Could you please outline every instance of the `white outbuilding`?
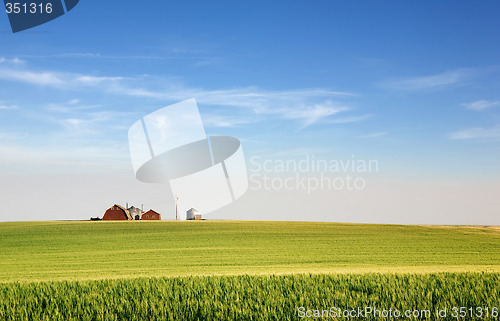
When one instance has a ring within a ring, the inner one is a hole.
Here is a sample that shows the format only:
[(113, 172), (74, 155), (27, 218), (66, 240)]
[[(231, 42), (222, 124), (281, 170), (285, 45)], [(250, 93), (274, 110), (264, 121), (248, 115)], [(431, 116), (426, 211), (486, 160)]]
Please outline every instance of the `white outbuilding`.
[(186, 213), (186, 220), (201, 220), (201, 213), (197, 210), (193, 208), (190, 208)]

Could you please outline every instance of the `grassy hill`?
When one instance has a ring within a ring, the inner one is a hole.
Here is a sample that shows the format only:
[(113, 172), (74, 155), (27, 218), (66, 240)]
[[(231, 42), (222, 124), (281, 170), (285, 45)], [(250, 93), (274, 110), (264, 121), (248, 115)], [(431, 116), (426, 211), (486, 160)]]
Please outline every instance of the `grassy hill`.
[(212, 221), (156, 222), (18, 222), (0, 223), (0, 282), (23, 281), (72, 280), (147, 277), (207, 275), (305, 273), (428, 272), (500, 272), (500, 228), (490, 227), (412, 226), (295, 222)]
[[(132, 320), (294, 320), (312, 319), (306, 316), (323, 316), (314, 319), (344, 320), (437, 320), (458, 320), (464, 312), (466, 320), (498, 320), (500, 308), (500, 230), (494, 227), (410, 226), (283, 222), (202, 221), (198, 222), (30, 222), (0, 223), (0, 320), (79, 320), (117, 321)], [(354, 317), (344, 316), (360, 309), (372, 308), (382, 313), (401, 313), (397, 318), (382, 318), (373, 313)]]

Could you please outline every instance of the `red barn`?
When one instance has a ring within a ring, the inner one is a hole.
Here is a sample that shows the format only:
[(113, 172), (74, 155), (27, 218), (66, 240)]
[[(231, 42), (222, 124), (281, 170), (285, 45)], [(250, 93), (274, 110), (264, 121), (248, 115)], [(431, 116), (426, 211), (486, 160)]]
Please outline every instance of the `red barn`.
[(121, 206), (116, 204), (115, 204), (107, 210), (104, 214), (102, 220), (132, 220), (132, 218), (128, 210)]
[(150, 210), (141, 215), (141, 220), (161, 220), (161, 215), (155, 211), (151, 209)]

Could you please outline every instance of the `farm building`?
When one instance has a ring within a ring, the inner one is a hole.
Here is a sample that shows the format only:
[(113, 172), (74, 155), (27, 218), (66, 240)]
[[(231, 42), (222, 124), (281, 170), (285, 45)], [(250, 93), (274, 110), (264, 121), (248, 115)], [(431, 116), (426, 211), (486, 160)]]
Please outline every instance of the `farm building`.
[(160, 214), (155, 211), (151, 209), (146, 212), (142, 214), (141, 219), (142, 220), (161, 220), (161, 214)]
[[(140, 220), (142, 215), (145, 212), (141, 209), (137, 208), (133, 206), (130, 206), (132, 207), (127, 208), (133, 220)], [(128, 203), (127, 206), (128, 207)]]
[(113, 205), (113, 206), (106, 210), (101, 220), (161, 220), (161, 214), (151, 209), (145, 213), (142, 209), (137, 208), (133, 206), (126, 208), (116, 204)]
[(202, 218), (202, 217), (201, 213), (197, 210), (193, 208), (192, 208), (186, 212), (186, 220), (201, 220)]
[(128, 210), (121, 206), (116, 204), (115, 204), (107, 210), (104, 214), (102, 218), (102, 220), (131, 220), (133, 219)]

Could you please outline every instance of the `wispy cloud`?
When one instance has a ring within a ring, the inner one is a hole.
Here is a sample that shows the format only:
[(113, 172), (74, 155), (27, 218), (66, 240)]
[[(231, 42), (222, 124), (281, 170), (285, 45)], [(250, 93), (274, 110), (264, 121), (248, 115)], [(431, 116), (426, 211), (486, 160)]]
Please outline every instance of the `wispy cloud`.
[(381, 131), (379, 132), (375, 132), (358, 136), (361, 138), (374, 138), (379, 137), (386, 136), (390, 133), (385, 131)]
[(335, 115), (341, 112), (349, 110), (351, 108), (337, 104), (330, 101), (327, 101), (321, 104), (315, 104), (311, 106), (307, 106), (300, 108), (294, 109), (276, 110), (276, 113), (281, 115), (284, 119), (298, 119), (303, 121), (303, 128), (307, 127), (317, 122), (322, 119)]
[[(92, 105), (86, 104), (79, 99), (75, 98), (65, 102), (51, 103), (45, 105), (38, 111), (32, 112), (32, 117), (38, 117), (52, 124), (57, 124), (61, 126), (65, 129), (65, 134), (75, 135), (79, 135), (87, 133), (91, 133), (108, 132), (129, 123), (129, 117), (135, 112), (120, 110), (115, 110), (107, 108), (103, 105)], [(109, 125), (103, 127), (101, 123), (109, 122)]]
[(30, 84), (47, 86), (56, 87), (63, 87), (67, 85), (67, 83), (64, 78), (59, 75), (55, 73), (49, 72), (33, 72), (24, 70), (8, 69), (0, 69), (0, 79), (3, 79), (12, 81), (16, 81)]
[(473, 69), (462, 68), (462, 69), (451, 70), (437, 74), (425, 76), (421, 76), (388, 81), (381, 83), (381, 86), (385, 88), (406, 91), (429, 91), (445, 89), (450, 87), (459, 85), (474, 76), (475, 72)]
[(88, 105), (84, 104), (78, 99), (73, 99), (67, 102), (59, 103), (53, 103), (47, 104), (45, 108), (48, 112), (63, 113), (68, 114), (72, 113), (85, 112), (104, 107), (101, 105)]
[(16, 105), (10, 105), (2, 104), (0, 101), (0, 110), (9, 110), (16, 109), (19, 107)]
[(74, 130), (79, 129), (83, 126), (82, 125), (87, 123), (89, 121), (87, 121), (83, 119), (72, 118), (68, 118), (61, 121), (61, 124)]
[(31, 54), (21, 55), (20, 57), (31, 60), (38, 59), (69, 58), (100, 58), (104, 57), (99, 53), (85, 52), (64, 52), (66, 53), (47, 54), (41, 55)]
[(461, 104), (461, 105), (470, 110), (474, 110), (478, 111), (483, 110), (494, 107), (500, 106), (500, 101), (479, 100), (471, 103), (465, 103)]
[(207, 105), (233, 106), (243, 107), (251, 109), (258, 113), (267, 111), (270, 100), (280, 105), (287, 104), (291, 102), (301, 103), (305, 100), (332, 97), (353, 97), (357, 95), (349, 92), (341, 92), (324, 89), (306, 89), (294, 90), (274, 91), (264, 90), (257, 87), (245, 87), (229, 89), (209, 90), (201, 88), (191, 88), (178, 85), (174, 85), (162, 90), (153, 90), (141, 88), (132, 88), (124, 86), (119, 88), (115, 87), (114, 90), (122, 94), (133, 96), (172, 100), (180, 100), (193, 97)]
[(71, 52), (40, 55), (23, 55), (20, 57), (33, 60), (36, 59), (59, 59), (63, 58), (76, 59), (90, 59), (113, 60), (145, 61), (149, 60), (152, 61), (189, 59), (192, 60), (207, 60), (214, 59), (218, 60), (223, 57), (210, 55), (210, 53), (205, 50), (201, 50), (184, 48), (173, 48), (172, 50), (168, 51), (164, 54), (159, 54), (153, 55), (147, 54), (129, 55), (123, 54), (119, 55), (95, 53), (91, 52)]
[(218, 106), (236, 108), (253, 111), (257, 116), (270, 117), (275, 117), (283, 119), (301, 120), (304, 128), (322, 120), (340, 113), (351, 109), (343, 103), (333, 101), (334, 98), (339, 99), (356, 96), (355, 94), (347, 92), (340, 92), (323, 89), (311, 89), (276, 91), (271, 91), (265, 90), (255, 87), (251, 87), (217, 90), (208, 90), (195, 88), (177, 87), (164, 92), (141, 89), (135, 89), (131, 90), (123, 89), (125, 94), (136, 96), (170, 100), (177, 101), (195, 97), (200, 104), (211, 106)]
[[(60, 124), (73, 133), (86, 132), (95, 132), (97, 124), (114, 120), (121, 118), (126, 118), (131, 113), (106, 110), (100, 110), (102, 111), (81, 113), (72, 117), (68, 117), (58, 118), (54, 119)], [(101, 131), (108, 130), (114, 126), (107, 126), (103, 129), (100, 125), (99, 127)]]
[[(318, 103), (307, 104), (309, 100), (314, 100), (315, 96), (305, 92), (287, 92), (286, 96), (275, 92), (269, 93), (259, 92), (256, 88), (255, 95), (248, 95), (242, 94), (248, 98), (239, 97), (235, 99), (234, 91), (231, 91), (231, 97), (227, 99), (224, 92), (218, 91), (219, 98), (213, 96), (206, 100), (204, 95), (195, 95), (200, 103), (208, 105), (225, 105), (253, 112), (253, 116), (246, 113), (240, 117), (232, 117), (209, 114), (203, 118), (210, 125), (221, 127), (233, 127), (242, 124), (251, 123), (268, 118), (272, 118), (290, 120), (297, 120), (301, 122), (301, 128), (305, 128), (318, 122), (328, 119), (328, 123), (335, 123), (335, 116), (340, 113), (349, 111), (353, 109), (344, 104), (327, 99)], [(338, 122), (355, 122), (365, 117), (352, 116), (342, 119)], [(296, 100), (292, 100), (289, 95), (295, 96)], [(253, 100), (256, 104), (250, 104)], [(318, 97), (326, 98), (320, 95)]]
[(334, 118), (328, 121), (328, 123), (335, 124), (345, 124), (358, 122), (367, 120), (374, 116), (373, 114), (366, 114), (362, 115), (356, 116), (351, 116)]
[[(174, 82), (166, 83), (164, 79), (159, 79), (145, 75), (134, 77), (100, 76), (48, 71), (31, 71), (24, 68), (0, 68), (0, 79), (20, 82), (33, 85), (46, 86), (62, 90), (94, 90), (116, 95), (151, 98), (169, 102), (175, 102), (195, 97), (200, 104), (217, 107), (232, 108), (233, 114), (238, 110), (251, 111), (261, 119), (265, 117), (293, 120), (299, 120), (303, 128), (324, 120), (331, 119), (338, 114), (352, 109), (343, 100), (357, 96), (353, 93), (336, 91), (320, 88), (274, 91), (261, 89), (257, 87), (249, 87), (213, 90), (189, 87)], [(232, 126), (243, 123), (238, 117), (222, 119), (214, 116), (211, 122), (226, 126)], [(351, 118), (342, 122), (356, 121), (359, 119)], [(349, 117), (364, 117), (352, 115)], [(143, 86), (146, 82), (148, 87)]]
[(79, 75), (81, 76), (77, 76), (72, 80), (77, 84), (81, 84), (89, 86), (93, 86), (106, 85), (118, 83), (120, 81), (124, 79), (123, 77), (101, 77), (85, 75)]
[(493, 140), (495, 141), (500, 140), (500, 125), (495, 127), (487, 128), (482, 127), (472, 128), (462, 130), (450, 133), (448, 136), (450, 139), (457, 140), (486, 140), (490, 141)]
[(18, 58), (14, 58), (8, 59), (9, 58), (0, 57), (0, 64), (4, 64), (19, 65), (24, 63), (24, 60)]
[(203, 124), (208, 127), (213, 127), (217, 128), (226, 127), (235, 127), (244, 124), (250, 123), (254, 121), (252, 118), (246, 117), (225, 116), (210, 114), (203, 114)]
[(120, 77), (101, 77), (89, 75), (76, 74), (60, 72), (44, 71), (34, 71), (18, 68), (0, 68), (0, 79), (19, 82), (34, 85), (47, 86), (58, 89), (77, 89), (81, 87), (92, 87), (103, 86), (103, 88), (111, 88), (115, 85), (118, 85), (118, 82), (126, 78)]

